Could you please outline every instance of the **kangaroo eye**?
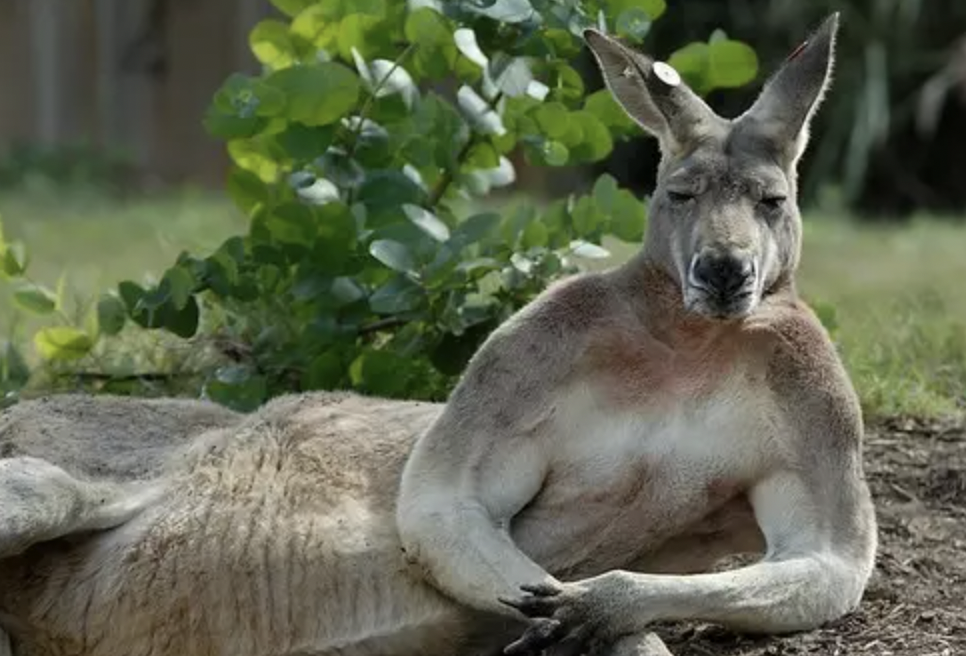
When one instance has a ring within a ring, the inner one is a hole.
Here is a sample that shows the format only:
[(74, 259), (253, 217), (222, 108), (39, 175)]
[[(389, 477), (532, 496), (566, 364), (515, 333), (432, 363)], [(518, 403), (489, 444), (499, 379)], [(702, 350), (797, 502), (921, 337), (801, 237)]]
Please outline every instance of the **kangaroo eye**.
[(774, 196), (770, 197), (761, 198), (760, 204), (763, 208), (769, 211), (775, 211), (781, 209), (787, 199), (783, 196)]
[(691, 194), (686, 192), (674, 191), (668, 190), (667, 195), (670, 201), (676, 204), (681, 203), (685, 203), (691, 200), (695, 197)]

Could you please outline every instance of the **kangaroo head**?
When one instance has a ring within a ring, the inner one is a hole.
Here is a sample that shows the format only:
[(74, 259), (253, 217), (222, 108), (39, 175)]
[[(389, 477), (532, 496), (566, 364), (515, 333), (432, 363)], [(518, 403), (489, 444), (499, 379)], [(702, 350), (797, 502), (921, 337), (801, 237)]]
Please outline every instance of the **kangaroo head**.
[(764, 87), (759, 97), (745, 113), (731, 120), (719, 116), (682, 81), (675, 70), (663, 62), (657, 62), (590, 28), (583, 34), (601, 70), (607, 87), (629, 116), (659, 140), (662, 156), (650, 205), (649, 223), (642, 255), (647, 262), (667, 273), (680, 285), (685, 309), (709, 318), (728, 319), (749, 315), (766, 295), (792, 282), (801, 249), (801, 219), (797, 202), (796, 165), (807, 144), (810, 121), (830, 81), (838, 22), (837, 12), (826, 19), (812, 37), (794, 51)]

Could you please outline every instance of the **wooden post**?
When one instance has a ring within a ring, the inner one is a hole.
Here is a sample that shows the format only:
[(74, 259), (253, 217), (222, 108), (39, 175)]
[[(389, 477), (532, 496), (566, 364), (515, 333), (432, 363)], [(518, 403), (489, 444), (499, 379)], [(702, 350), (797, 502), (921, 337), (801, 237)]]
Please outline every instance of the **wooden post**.
[(36, 136), (40, 143), (49, 146), (55, 144), (61, 136), (61, 127), (60, 122), (62, 105), (60, 71), (60, 8), (61, 0), (29, 0), (29, 18), (31, 57), (33, 64), (33, 85), (34, 105), (37, 117)]
[(94, 10), (94, 20), (93, 39), (95, 52), (94, 61), (95, 93), (96, 97), (95, 112), (98, 136), (102, 146), (111, 147), (116, 146), (118, 139), (117, 115), (115, 104), (118, 91), (117, 83), (119, 54), (117, 21), (115, 0), (93, 0)]
[(249, 46), (249, 34), (251, 30), (264, 15), (264, 0), (239, 0), (239, 5), (235, 23), (235, 33), (236, 65), (237, 69), (246, 71), (254, 69), (256, 63)]

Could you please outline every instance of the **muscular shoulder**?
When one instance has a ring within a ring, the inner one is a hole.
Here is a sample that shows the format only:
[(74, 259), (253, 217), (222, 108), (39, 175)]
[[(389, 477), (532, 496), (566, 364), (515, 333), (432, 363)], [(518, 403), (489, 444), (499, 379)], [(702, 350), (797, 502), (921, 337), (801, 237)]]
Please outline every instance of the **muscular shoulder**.
[(762, 325), (768, 353), (767, 374), (769, 386), (794, 423), (814, 427), (814, 430), (835, 439), (852, 442), (861, 438), (862, 428), (861, 410), (858, 399), (847, 372), (827, 331), (813, 311), (803, 301), (795, 299), (769, 308)]
[(569, 373), (580, 356), (593, 329), (621, 311), (621, 300), (606, 276), (599, 274), (584, 274), (562, 280), (552, 285), (493, 332), (471, 360), (449, 403), (454, 410), (477, 411), (486, 403), (496, 420), (514, 421), (528, 408), (535, 408)]

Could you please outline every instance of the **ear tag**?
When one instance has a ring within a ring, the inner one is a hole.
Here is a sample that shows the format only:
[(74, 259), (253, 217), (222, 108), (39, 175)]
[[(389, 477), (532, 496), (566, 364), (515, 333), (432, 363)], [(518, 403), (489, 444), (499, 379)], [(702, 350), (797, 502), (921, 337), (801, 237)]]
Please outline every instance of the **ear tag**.
[(661, 82), (670, 87), (675, 87), (681, 84), (681, 77), (675, 69), (669, 65), (663, 62), (655, 61), (652, 67), (652, 71)]

